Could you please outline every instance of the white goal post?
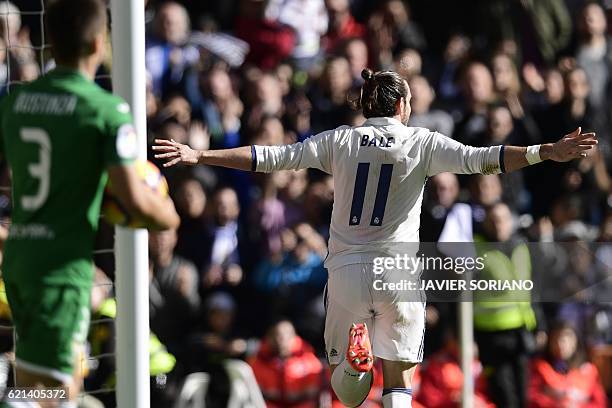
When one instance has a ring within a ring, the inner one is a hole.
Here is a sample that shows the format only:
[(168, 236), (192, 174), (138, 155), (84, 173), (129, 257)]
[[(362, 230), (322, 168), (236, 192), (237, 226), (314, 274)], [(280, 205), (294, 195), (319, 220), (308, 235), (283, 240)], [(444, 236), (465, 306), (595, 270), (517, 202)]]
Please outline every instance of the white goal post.
[[(118, 407), (145, 408), (150, 407), (149, 372), (149, 320), (148, 297), (149, 282), (148, 259), (148, 235), (145, 229), (136, 230), (117, 227), (115, 240), (117, 313), (116, 328), (116, 359), (117, 377), (116, 394)], [(139, 138), (139, 159), (146, 159), (146, 81), (145, 58), (145, 5), (143, 0), (111, 0), (111, 24), (113, 59), (112, 74), (113, 92), (126, 100), (132, 108), (135, 129)]]

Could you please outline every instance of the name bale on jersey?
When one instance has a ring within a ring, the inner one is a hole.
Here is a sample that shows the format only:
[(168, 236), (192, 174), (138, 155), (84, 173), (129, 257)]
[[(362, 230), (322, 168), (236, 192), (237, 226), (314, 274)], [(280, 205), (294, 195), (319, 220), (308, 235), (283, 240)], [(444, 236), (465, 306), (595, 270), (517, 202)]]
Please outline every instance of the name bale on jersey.
[(389, 137), (388, 139), (383, 136), (378, 137), (366, 135), (363, 135), (361, 139), (360, 146), (371, 147), (371, 146), (378, 147), (391, 147), (395, 142), (394, 137)]

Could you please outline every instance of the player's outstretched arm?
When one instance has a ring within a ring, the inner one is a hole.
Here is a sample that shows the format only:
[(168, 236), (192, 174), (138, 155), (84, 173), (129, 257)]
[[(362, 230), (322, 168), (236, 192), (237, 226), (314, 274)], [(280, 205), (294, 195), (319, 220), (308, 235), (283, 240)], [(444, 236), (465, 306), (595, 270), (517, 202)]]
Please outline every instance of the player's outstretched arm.
[(579, 126), (575, 131), (565, 136), (556, 142), (527, 147), (509, 146), (504, 146), (504, 164), (506, 172), (514, 171), (535, 163), (545, 160), (550, 160), (560, 162), (565, 162), (582, 157), (586, 157), (588, 151), (597, 145), (596, 134), (591, 132), (582, 134)]
[(581, 133), (581, 127), (556, 142), (525, 147), (502, 145), (483, 147), (474, 147), (465, 145), (447, 137), (434, 132), (429, 140), (428, 148), (431, 149), (431, 158), (428, 170), (428, 177), (443, 172), (451, 172), (459, 174), (494, 174), (514, 171), (530, 165), (538, 163), (544, 160), (567, 161), (586, 156), (588, 150), (592, 149), (597, 143), (595, 133)]
[(179, 164), (188, 165), (195, 165), (202, 164), (226, 167), (242, 170), (252, 170), (252, 150), (251, 146), (247, 146), (229, 149), (211, 150), (200, 151), (192, 149), (187, 145), (176, 142), (174, 140), (156, 139), (155, 141), (156, 145), (151, 148), (158, 153), (155, 158), (168, 160), (163, 165), (165, 168)]
[(179, 227), (180, 219), (170, 198), (162, 200), (142, 183), (133, 166), (116, 165), (109, 168), (109, 177), (116, 195), (129, 214), (144, 220), (149, 229), (160, 230), (175, 228)]

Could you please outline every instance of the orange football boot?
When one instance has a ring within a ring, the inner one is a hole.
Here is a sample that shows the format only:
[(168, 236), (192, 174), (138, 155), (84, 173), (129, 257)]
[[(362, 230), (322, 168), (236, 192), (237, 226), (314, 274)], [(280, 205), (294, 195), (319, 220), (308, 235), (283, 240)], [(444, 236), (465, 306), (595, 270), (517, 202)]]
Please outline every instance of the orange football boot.
[(372, 368), (374, 359), (373, 358), (372, 350), (367, 327), (365, 323), (358, 323), (351, 326), (349, 333), (348, 349), (347, 350), (346, 358), (350, 365), (358, 372), (369, 372)]

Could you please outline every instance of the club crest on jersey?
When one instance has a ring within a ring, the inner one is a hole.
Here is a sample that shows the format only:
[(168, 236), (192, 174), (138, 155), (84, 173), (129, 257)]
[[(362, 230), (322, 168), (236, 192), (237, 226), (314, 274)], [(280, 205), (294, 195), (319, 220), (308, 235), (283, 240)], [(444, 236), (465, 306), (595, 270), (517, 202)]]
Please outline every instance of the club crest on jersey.
[(378, 137), (366, 135), (362, 135), (360, 146), (371, 147), (371, 146), (386, 147), (391, 147), (395, 143), (395, 139), (393, 137), (389, 137), (388, 139), (383, 136)]
[(116, 151), (120, 158), (125, 159), (132, 159), (137, 157), (138, 151), (138, 142), (136, 132), (131, 124), (123, 124), (119, 129), (117, 133), (116, 144)]

